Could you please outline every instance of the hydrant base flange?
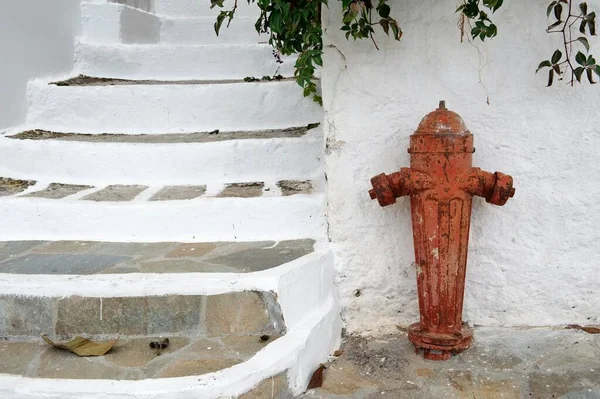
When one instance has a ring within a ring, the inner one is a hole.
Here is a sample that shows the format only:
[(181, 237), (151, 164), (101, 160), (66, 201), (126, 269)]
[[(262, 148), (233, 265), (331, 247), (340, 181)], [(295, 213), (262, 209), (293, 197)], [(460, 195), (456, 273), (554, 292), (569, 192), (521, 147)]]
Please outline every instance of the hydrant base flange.
[(415, 347), (417, 355), (422, 349), (424, 358), (431, 360), (446, 360), (450, 358), (452, 354), (459, 353), (470, 347), (472, 340), (472, 330), (464, 325), (461, 330), (452, 334), (442, 333), (436, 333), (426, 332), (422, 330), (420, 323), (415, 323), (410, 326), (408, 332), (408, 337), (410, 341)]

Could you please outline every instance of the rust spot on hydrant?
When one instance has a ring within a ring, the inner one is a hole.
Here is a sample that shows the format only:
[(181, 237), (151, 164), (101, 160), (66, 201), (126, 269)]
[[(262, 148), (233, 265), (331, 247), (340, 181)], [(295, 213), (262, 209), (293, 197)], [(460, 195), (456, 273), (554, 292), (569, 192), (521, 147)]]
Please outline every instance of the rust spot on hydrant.
[(512, 177), (499, 172), (491, 173), (472, 167), (473, 137), (458, 114), (446, 109), (445, 102), (441, 101), (438, 109), (425, 116), (410, 140), (411, 167), (389, 175), (381, 174), (371, 179), (373, 189), (369, 191), (371, 199), (377, 199), (381, 206), (393, 205), (398, 197), (410, 195), (419, 298), (420, 322), (409, 327), (409, 340), (415, 345), (417, 352), (422, 350), (425, 358), (433, 360), (448, 360), (451, 355), (462, 351), (470, 346), (473, 332), (462, 323), (462, 314), (472, 198), (475, 194), (496, 205), (504, 205), (515, 193)]

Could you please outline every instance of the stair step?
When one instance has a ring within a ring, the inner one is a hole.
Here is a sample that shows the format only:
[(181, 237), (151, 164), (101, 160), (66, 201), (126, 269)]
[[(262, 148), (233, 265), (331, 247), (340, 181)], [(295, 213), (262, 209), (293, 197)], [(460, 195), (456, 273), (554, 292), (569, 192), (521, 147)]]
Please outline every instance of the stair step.
[(186, 45), (164, 44), (151, 45), (119, 44), (105, 44), (86, 41), (80, 38), (76, 47), (76, 59), (74, 71), (79, 74), (112, 78), (169, 80), (188, 80), (193, 79), (212, 80), (243, 79), (247, 77), (256, 77), (280, 75), (288, 77), (293, 75), (296, 56), (281, 57), (281, 65), (273, 55), (273, 48), (267, 44)]
[[(180, 399), (195, 397), (214, 399), (226, 397), (263, 398), (265, 393), (279, 392), (285, 397), (296, 395), (305, 389), (313, 370), (338, 346), (340, 328), (339, 307), (333, 291), (333, 259), (330, 251), (323, 249), (267, 270), (245, 273), (125, 273), (121, 274), (65, 275), (0, 273), (0, 373), (0, 396), (12, 399), (42, 399), (50, 393), (63, 399), (119, 397), (133, 399), (143, 391), (145, 397), (157, 399), (165, 397)], [(156, 243), (145, 246), (119, 243), (24, 242), (0, 244), (3, 264), (14, 259), (30, 257), (38, 251), (45, 251), (47, 256), (91, 254), (148, 257), (188, 254), (190, 244)], [(34, 336), (44, 332), (57, 340), (79, 334), (93, 338), (120, 338), (116, 348), (101, 358), (81, 358), (46, 347)], [(251, 250), (267, 261), (270, 257), (261, 253), (273, 249), (252, 243), (220, 244), (202, 256), (220, 251), (223, 257), (228, 256), (226, 249), (232, 244), (241, 261), (253, 258), (242, 254)], [(165, 338), (170, 338), (169, 347), (158, 357), (149, 347), (149, 342)]]
[[(311, 181), (315, 192), (323, 191), (319, 185), (323, 181), (322, 162), (323, 141), (321, 128), (315, 128), (298, 137), (286, 137), (287, 134), (296, 134), (304, 129), (284, 131), (252, 132), (244, 140), (236, 139), (227, 140), (228, 133), (209, 135), (202, 134), (144, 135), (68, 135), (55, 138), (51, 135), (46, 139), (15, 139), (0, 136), (0, 176), (21, 180), (0, 185), (8, 191), (12, 191), (32, 180), (47, 184), (54, 183), (99, 186), (110, 184), (135, 184), (155, 187), (166, 186), (214, 186), (207, 191), (216, 195), (224, 183), (263, 182), (272, 195), (277, 195), (277, 182), (284, 181)], [(249, 139), (263, 134), (284, 135), (280, 137)], [(231, 133), (240, 138), (247, 133)], [(27, 132), (26, 137), (40, 137)]]
[(321, 119), (322, 109), (309, 98), (304, 98), (300, 89), (294, 81), (281, 81), (269, 83), (185, 84), (94, 86), (58, 86), (39, 81), (29, 82), (29, 107), (26, 124), (48, 130), (90, 133), (122, 133), (133, 129), (139, 132), (170, 132), (175, 126), (182, 132), (212, 131), (216, 129), (225, 131), (279, 129), (291, 126), (302, 126)]
[(147, 273), (246, 273), (267, 270), (299, 258), (313, 252), (314, 240), (309, 239), (282, 241), (220, 242), (182, 243), (169, 242), (155, 243), (128, 243), (77, 241), (20, 241), (0, 242), (0, 275), (5, 273), (28, 275), (82, 275)]
[(144, 242), (171, 240), (189, 242), (210, 241), (265, 240), (281, 239), (290, 240), (306, 237), (322, 238), (325, 233), (325, 194), (313, 194), (282, 197), (233, 198), (201, 198), (185, 201), (155, 201), (99, 202), (88, 200), (61, 200), (41, 198), (11, 197), (0, 197), (0, 240), (76, 240)]
[(255, 29), (256, 18), (236, 16), (228, 28), (225, 24), (217, 37), (214, 28), (216, 16), (190, 17), (192, 16), (178, 17), (158, 16), (135, 8), (113, 3), (82, 3), (82, 30), (81, 35), (90, 41), (105, 43), (146, 44), (159, 43), (190, 44), (220, 45), (229, 43), (234, 44), (268, 42), (268, 36), (258, 34)]
[(81, 35), (92, 40), (100, 42), (123, 43), (137, 43), (141, 44), (156, 43), (160, 42), (161, 28), (161, 19), (150, 13), (134, 8), (114, 3), (90, 3), (84, 2), (81, 6)]

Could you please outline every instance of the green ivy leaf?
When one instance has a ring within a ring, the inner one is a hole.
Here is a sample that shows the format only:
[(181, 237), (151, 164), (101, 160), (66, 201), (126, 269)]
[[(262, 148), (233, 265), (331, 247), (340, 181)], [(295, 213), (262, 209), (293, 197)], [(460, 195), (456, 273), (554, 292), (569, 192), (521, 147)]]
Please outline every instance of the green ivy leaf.
[(580, 50), (576, 55), (575, 59), (578, 64), (584, 66), (586, 66), (586, 57)]
[(583, 3), (580, 3), (579, 7), (582, 13), (582, 15), (586, 15), (588, 14), (587, 9), (588, 11), (588, 6), (586, 2), (581, 2)]
[(581, 82), (581, 78), (583, 73), (585, 70), (583, 67), (579, 67), (574, 70), (574, 74), (576, 78), (579, 82)]
[(548, 87), (552, 86), (553, 82), (554, 74), (554, 70), (550, 68), (548, 82), (547, 87)]
[(540, 71), (542, 69), (546, 67), (552, 67), (552, 65), (550, 61), (549, 60), (545, 60), (540, 63), (536, 71), (536, 73)]
[(596, 65), (592, 68), (595, 73), (600, 77), (600, 65)]
[(391, 10), (389, 6), (387, 4), (383, 4), (382, 6), (377, 9), (379, 10), (377, 10), (381, 18), (388, 18), (390, 14)]
[(586, 52), (589, 51), (590, 47), (589, 42), (587, 38), (582, 36), (582, 37), (577, 38), (576, 40), (583, 44), (586, 50)]
[(562, 53), (560, 50), (556, 50), (553, 54), (551, 60), (552, 64), (557, 64), (560, 60), (562, 57)]

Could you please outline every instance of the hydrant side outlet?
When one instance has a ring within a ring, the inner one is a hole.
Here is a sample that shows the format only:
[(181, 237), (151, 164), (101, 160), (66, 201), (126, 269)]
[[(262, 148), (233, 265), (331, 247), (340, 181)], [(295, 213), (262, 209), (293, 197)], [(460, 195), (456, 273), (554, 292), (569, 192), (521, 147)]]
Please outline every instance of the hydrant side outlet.
[(485, 198), (487, 202), (502, 206), (515, 194), (512, 177), (499, 172), (491, 173), (472, 167), (473, 136), (467, 129), (461, 117), (445, 108), (445, 102), (440, 102), (439, 108), (425, 116), (410, 140), (411, 166), (389, 175), (381, 174), (371, 179), (373, 189), (369, 191), (371, 199), (377, 199), (382, 207), (396, 203), (397, 197), (410, 196), (419, 299), (420, 321), (409, 327), (409, 340), (415, 345), (417, 352), (422, 350), (425, 358), (433, 360), (445, 360), (469, 347), (472, 339), (472, 331), (462, 324), (462, 314), (472, 200), (473, 195)]

